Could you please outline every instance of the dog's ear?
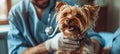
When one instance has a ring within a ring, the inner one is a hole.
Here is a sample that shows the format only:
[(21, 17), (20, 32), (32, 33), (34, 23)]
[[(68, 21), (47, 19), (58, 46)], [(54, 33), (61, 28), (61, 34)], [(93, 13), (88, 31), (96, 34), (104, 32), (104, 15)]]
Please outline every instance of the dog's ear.
[(64, 2), (56, 2), (56, 7), (55, 7), (58, 12), (62, 6), (67, 4)]
[(84, 5), (82, 8), (83, 11), (88, 14), (93, 15), (97, 13), (98, 13), (98, 12), (100, 8), (98, 5)]
[(98, 17), (98, 13), (100, 13), (98, 11), (100, 10), (100, 6), (96, 5), (84, 5), (82, 8), (82, 10), (85, 14), (89, 20), (90, 24), (89, 22), (89, 25), (94, 24), (90, 27), (94, 27), (95, 25), (95, 23)]

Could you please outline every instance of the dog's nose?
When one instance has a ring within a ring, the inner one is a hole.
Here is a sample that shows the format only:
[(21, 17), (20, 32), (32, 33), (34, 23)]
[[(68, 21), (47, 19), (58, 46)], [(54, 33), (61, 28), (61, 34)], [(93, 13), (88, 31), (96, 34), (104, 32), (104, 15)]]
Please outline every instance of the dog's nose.
[(66, 21), (68, 25), (69, 24), (72, 22), (72, 21), (73, 20), (68, 18)]

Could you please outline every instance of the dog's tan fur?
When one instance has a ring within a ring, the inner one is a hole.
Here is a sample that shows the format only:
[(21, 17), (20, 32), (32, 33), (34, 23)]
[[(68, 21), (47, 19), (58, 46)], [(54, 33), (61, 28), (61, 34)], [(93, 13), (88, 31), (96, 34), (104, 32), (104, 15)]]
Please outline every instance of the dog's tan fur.
[[(59, 29), (64, 35), (65, 38), (67, 38), (75, 40), (79, 40), (85, 38), (86, 38), (86, 33), (89, 29), (90, 28), (94, 27), (94, 25), (96, 21), (98, 16), (99, 6), (95, 5), (96, 4), (89, 5), (85, 5), (82, 7), (81, 8), (76, 5), (75, 6), (71, 6), (63, 2), (57, 2), (56, 8), (57, 12), (57, 19), (56, 19), (58, 23)], [(76, 50), (71, 52), (72, 51), (65, 51), (61, 50), (57, 51), (57, 54), (97, 54), (99, 53), (100, 45), (97, 40), (93, 39), (91, 41), (89, 37), (88, 39), (86, 39), (82, 41), (80, 41), (80, 48)], [(94, 46), (94, 50), (92, 46), (88, 45), (89, 42), (93, 42)]]

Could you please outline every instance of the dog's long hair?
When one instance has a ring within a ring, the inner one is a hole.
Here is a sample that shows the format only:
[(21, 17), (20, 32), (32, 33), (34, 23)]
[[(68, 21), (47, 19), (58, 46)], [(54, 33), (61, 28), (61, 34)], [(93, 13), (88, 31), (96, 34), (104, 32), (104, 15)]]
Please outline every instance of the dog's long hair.
[[(71, 6), (67, 4), (64, 2), (58, 2), (56, 8), (57, 12), (56, 16), (57, 14), (56, 20), (57, 18), (56, 22), (57, 21), (59, 26), (59, 30), (64, 33), (65, 36), (74, 36), (76, 34), (80, 34), (81, 35), (86, 33), (88, 29), (89, 31), (89, 28), (91, 28), (95, 26), (95, 23), (98, 17), (98, 12), (100, 8), (99, 6), (95, 5), (85, 5), (82, 7), (81, 8), (76, 5), (75, 6)], [(69, 31), (71, 27), (71, 31), (72, 29), (76, 29), (76, 31), (72, 32), (72, 33), (68, 31), (69, 28)], [(69, 20), (69, 25), (68, 23)]]

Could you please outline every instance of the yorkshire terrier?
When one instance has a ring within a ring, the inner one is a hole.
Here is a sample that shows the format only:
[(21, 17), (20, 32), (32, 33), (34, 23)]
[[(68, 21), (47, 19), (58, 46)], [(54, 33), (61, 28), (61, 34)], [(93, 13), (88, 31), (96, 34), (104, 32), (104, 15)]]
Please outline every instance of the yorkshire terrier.
[(59, 51), (58, 49), (57, 54), (97, 54), (96, 50), (97, 51), (99, 47), (95, 49), (94, 49), (96, 45), (100, 45), (99, 44), (96, 40), (92, 40), (88, 37), (87, 36), (86, 34), (89, 29), (93, 27), (94, 27), (96, 21), (98, 16), (98, 12), (100, 7), (99, 6), (95, 4), (93, 5), (94, 4), (90, 5), (85, 5), (81, 7), (76, 6), (78, 5), (71, 6), (64, 2), (57, 2), (56, 9), (57, 11), (56, 16), (56, 20), (58, 23), (59, 30), (63, 33), (65, 38), (68, 38), (74, 40), (79, 40), (80, 44), (80, 48), (79, 48), (74, 51), (70, 52), (68, 50), (68, 52), (61, 50)]

